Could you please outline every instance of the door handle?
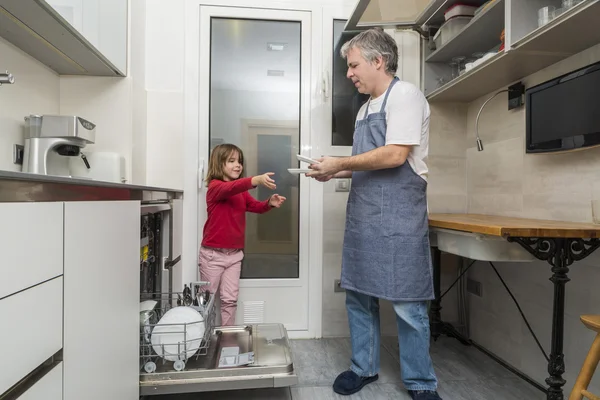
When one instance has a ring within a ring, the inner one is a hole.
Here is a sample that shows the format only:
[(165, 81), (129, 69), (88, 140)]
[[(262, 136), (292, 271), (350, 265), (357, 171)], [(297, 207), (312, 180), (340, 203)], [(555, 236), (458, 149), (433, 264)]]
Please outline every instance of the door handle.
[(322, 82), (322, 92), (325, 99), (328, 99), (330, 95), (329, 90), (329, 75), (328, 71), (325, 71), (323, 75)]

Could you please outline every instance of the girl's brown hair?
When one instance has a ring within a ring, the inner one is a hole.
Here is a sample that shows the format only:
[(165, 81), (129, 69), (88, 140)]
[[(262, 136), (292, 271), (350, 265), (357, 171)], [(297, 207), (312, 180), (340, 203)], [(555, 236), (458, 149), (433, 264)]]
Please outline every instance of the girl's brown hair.
[(242, 150), (238, 147), (232, 144), (220, 144), (213, 149), (210, 156), (208, 169), (206, 178), (206, 182), (208, 185), (212, 179), (224, 180), (225, 175), (224, 172), (224, 166), (229, 158), (236, 152), (239, 156), (239, 161), (242, 166), (242, 171), (240, 178), (244, 176), (244, 159)]

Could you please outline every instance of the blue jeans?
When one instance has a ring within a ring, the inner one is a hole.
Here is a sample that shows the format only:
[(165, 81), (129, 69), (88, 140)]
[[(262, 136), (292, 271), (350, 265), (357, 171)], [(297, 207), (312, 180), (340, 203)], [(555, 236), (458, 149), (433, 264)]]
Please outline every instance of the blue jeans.
[[(393, 307), (395, 311), (397, 321), (401, 372), (404, 385), (407, 390), (437, 390), (437, 381), (429, 351), (430, 335), (427, 302), (423, 301), (414, 302), (394, 302)], [(350, 329), (352, 353), (351, 370), (360, 376), (373, 376), (379, 372), (380, 364), (380, 326), (379, 299), (346, 289), (346, 305)]]

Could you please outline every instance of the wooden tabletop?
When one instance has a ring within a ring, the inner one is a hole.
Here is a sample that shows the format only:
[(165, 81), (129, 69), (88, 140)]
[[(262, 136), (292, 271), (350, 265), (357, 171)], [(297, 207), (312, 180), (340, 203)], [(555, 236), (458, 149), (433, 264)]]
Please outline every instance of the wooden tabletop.
[(477, 214), (429, 214), (429, 226), (434, 227), (506, 237), (550, 237), (573, 238), (596, 238), (600, 237), (600, 224), (570, 222), (566, 221), (558, 221), (497, 216)]

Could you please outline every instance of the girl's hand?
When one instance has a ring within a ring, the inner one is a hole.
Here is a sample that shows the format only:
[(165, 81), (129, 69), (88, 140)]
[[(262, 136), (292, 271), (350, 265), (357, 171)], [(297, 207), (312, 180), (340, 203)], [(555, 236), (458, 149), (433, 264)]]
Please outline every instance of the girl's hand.
[(256, 187), (256, 186), (261, 185), (273, 190), (274, 189), (276, 188), (275, 181), (270, 177), (274, 175), (274, 173), (270, 172), (269, 172), (262, 175), (256, 176), (253, 177), (251, 181), (252, 185)]
[(275, 194), (270, 198), (269, 203), (269, 205), (272, 207), (278, 208), (283, 204), (286, 199), (286, 198), (277, 194)]

